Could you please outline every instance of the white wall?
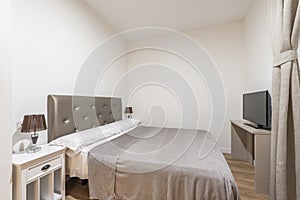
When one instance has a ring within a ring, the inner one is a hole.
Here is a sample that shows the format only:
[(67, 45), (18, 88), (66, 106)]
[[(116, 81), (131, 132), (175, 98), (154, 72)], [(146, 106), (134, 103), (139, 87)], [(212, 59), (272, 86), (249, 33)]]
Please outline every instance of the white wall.
[(11, 72), (10, 43), (10, 26), (11, 6), (9, 0), (5, 0), (0, 2), (0, 95), (1, 93), (0, 102), (0, 132), (1, 136), (0, 145), (0, 163), (0, 175), (1, 179), (0, 184), (0, 189), (1, 199), (6, 199), (8, 200), (12, 198), (11, 191), (11, 148), (11, 135), (12, 131), (11, 124), (12, 117), (11, 98)]
[(247, 15), (244, 21), (245, 45), (246, 64), (245, 73), (245, 91), (267, 90), (271, 91), (272, 64), (272, 49), (271, 40), (270, 21), (268, 4), (268, 0), (255, 0), (252, 6), (249, 10)]
[(205, 47), (212, 59), (215, 63), (218, 70), (223, 80), (225, 89), (226, 101), (226, 114), (224, 127), (219, 141), (218, 142), (220, 148), (225, 152), (230, 151), (231, 147), (231, 143), (230, 124), (229, 120), (236, 119), (241, 119), (242, 114), (241, 103), (241, 95), (243, 90), (244, 78), (245, 52), (242, 22), (236, 22), (200, 30), (193, 32), (189, 32), (188, 34), (195, 39)]
[[(83, 63), (90, 53), (98, 44), (102, 42), (115, 32), (84, 3), (80, 0), (46, 0), (42, 1), (30, 0), (23, 1), (13, 0), (12, 8), (13, 48), (13, 65), (12, 69), (13, 79), (13, 97), (13, 114), (12, 118), (14, 131), (17, 129), (15, 123), (22, 120), (24, 114), (33, 113), (46, 113), (46, 99), (48, 94), (73, 94), (76, 80)], [(119, 74), (118, 70), (127, 70), (120, 67), (114, 69), (115, 73), (109, 76), (111, 81), (118, 78)], [(40, 134), (39, 143), (46, 142), (46, 131)], [(109, 90), (97, 90), (97, 95), (104, 95), (109, 94)], [(104, 88), (111, 83), (102, 84)], [(91, 94), (91, 91), (87, 91), (86, 94)]]
[[(238, 22), (219, 26), (185, 32), (204, 47), (215, 64), (223, 80), (226, 94), (226, 113), (225, 124), (220, 138), (217, 145), (224, 151), (230, 151), (230, 134), (229, 119), (241, 119), (241, 96), (243, 89), (244, 82), (243, 78), (244, 74), (244, 56), (243, 27), (242, 23)], [(211, 115), (212, 106), (210, 102), (210, 96), (205, 84), (204, 79), (199, 78), (192, 67), (187, 63), (178, 57), (165, 52), (153, 50), (145, 50), (130, 54), (128, 61), (129, 70), (137, 69), (138, 65), (148, 64), (148, 67), (159, 66), (153, 62), (168, 66), (177, 73), (184, 77), (185, 81), (190, 84), (195, 93), (199, 106), (199, 115), (200, 123), (199, 128), (203, 129), (207, 129)], [(130, 99), (129, 104), (133, 106), (134, 110), (134, 116), (142, 120), (144, 124), (162, 125), (164, 122), (166, 127), (177, 127), (181, 122), (181, 117), (180, 106), (176, 100), (176, 95), (173, 95), (171, 91), (163, 87), (155, 85), (148, 86), (141, 89)], [(137, 87), (132, 82), (142, 77), (130, 77), (129, 84), (129, 90), (134, 89), (131, 87)], [(197, 128), (182, 124), (181, 127), (192, 128)], [(178, 88), (182, 84), (179, 81)], [(151, 76), (149, 73), (144, 76)], [(170, 78), (167, 74), (166, 79)], [(196, 108), (187, 108), (191, 110)], [(156, 105), (160, 105), (161, 109)]]

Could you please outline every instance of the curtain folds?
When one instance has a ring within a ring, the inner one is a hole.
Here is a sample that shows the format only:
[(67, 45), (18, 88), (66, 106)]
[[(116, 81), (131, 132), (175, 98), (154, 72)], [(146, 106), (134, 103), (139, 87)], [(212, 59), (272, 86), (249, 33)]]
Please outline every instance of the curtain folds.
[(272, 94), (272, 120), (271, 163), (271, 170), (270, 191), (272, 200), (300, 200), (300, 94), (298, 54), (298, 46), (300, 23), (300, 7), (299, 0), (270, 0), (272, 27), (272, 38), (274, 62), (273, 63)]

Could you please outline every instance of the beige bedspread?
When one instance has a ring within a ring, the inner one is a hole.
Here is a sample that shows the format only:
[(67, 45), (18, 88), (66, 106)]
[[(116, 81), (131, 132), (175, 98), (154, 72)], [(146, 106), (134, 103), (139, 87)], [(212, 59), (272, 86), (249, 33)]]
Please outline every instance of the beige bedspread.
[(231, 172), (221, 152), (215, 148), (211, 148), (214, 143), (208, 132), (182, 129), (161, 129), (150, 127), (138, 127), (132, 131), (118, 138), (94, 148), (90, 151), (88, 156), (89, 186), (90, 198), (95, 199), (109, 199), (164, 200), (195, 200), (239, 199), (238, 189)]

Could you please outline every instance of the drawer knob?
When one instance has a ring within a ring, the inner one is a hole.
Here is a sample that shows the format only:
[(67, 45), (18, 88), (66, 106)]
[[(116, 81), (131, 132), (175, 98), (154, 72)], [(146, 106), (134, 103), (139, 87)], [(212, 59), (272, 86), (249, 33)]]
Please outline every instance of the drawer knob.
[(41, 171), (46, 171), (52, 166), (48, 165), (46, 165), (42, 167)]

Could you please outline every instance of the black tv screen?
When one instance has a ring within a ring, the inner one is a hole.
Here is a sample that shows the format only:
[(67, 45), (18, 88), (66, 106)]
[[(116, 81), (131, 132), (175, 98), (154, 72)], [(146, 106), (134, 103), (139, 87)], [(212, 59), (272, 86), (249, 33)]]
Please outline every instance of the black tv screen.
[(270, 95), (268, 91), (259, 91), (261, 92), (256, 92), (243, 94), (243, 118), (256, 124), (256, 128), (261, 128), (270, 129), (271, 127), (271, 99)]

